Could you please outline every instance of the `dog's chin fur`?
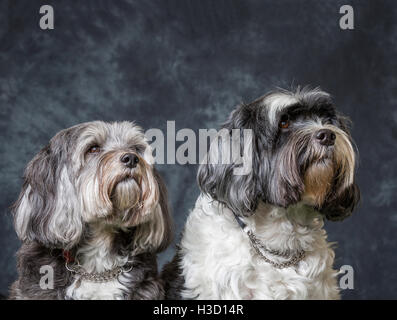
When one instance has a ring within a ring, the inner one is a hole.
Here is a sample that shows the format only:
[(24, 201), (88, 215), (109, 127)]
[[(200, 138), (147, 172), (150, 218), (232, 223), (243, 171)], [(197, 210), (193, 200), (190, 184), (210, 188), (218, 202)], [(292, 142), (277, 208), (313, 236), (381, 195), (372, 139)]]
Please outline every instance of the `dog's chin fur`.
[(321, 207), (323, 204), (332, 186), (333, 181), (335, 176), (335, 167), (333, 162), (331, 159), (325, 158), (314, 162), (313, 164), (308, 167), (304, 175), (304, 192), (302, 198), (303, 202), (304, 202), (315, 207)]
[[(112, 193), (111, 198), (113, 205), (114, 211), (130, 213), (136, 209), (137, 212), (141, 199), (142, 195), (142, 191), (141, 191), (139, 186), (135, 179), (131, 177), (127, 177), (117, 183)], [(124, 219), (128, 217), (123, 217)]]

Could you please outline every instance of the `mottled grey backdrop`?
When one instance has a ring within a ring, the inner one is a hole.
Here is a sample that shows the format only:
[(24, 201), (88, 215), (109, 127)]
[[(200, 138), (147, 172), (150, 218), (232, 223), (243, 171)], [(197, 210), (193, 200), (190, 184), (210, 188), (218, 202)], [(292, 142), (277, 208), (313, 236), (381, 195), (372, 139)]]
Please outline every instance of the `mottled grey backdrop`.
[[(3, 294), (16, 276), (14, 255), (20, 245), (14, 233), (8, 208), (18, 196), (23, 168), (38, 150), (60, 129), (89, 120), (135, 120), (145, 128), (158, 128), (165, 130), (167, 120), (176, 120), (176, 128), (217, 128), (236, 104), (256, 98), (276, 86), (289, 87), (299, 84), (318, 85), (332, 93), (340, 109), (351, 117), (354, 123), (353, 135), (361, 152), (358, 179), (362, 192), (361, 206), (354, 216), (342, 223), (326, 223), (330, 240), (338, 242), (336, 267), (346, 264), (353, 265), (355, 272), (354, 290), (343, 290), (343, 298), (397, 298), (397, 227), (397, 108), (397, 5), (395, 1), (353, 1), (307, 0), (249, 1), (243, 0), (73, 1), (2, 0), (0, 6), (0, 208), (1, 212), (0, 237), (0, 290)], [(167, 182), (178, 235), (198, 194), (195, 178), (197, 167), (193, 165), (160, 165), (159, 169)], [(339, 7), (347, 2), (355, 8), (355, 31), (339, 30)], [(40, 4), (53, 4), (55, 12), (55, 30), (43, 31), (38, 27)], [(173, 247), (160, 256), (161, 265), (173, 255)]]

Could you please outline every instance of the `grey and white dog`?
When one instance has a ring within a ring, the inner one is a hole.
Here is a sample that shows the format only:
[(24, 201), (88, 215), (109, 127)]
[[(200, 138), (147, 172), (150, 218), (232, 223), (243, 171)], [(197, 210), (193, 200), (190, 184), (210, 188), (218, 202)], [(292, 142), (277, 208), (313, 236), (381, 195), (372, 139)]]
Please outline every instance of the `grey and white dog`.
[(355, 182), (355, 169), (356, 157), (348, 126), (349, 120), (337, 112), (329, 95), (319, 89), (311, 90), (307, 88), (293, 92), (281, 90), (270, 93), (250, 103), (238, 106), (222, 128), (228, 130), (231, 142), (233, 129), (251, 129), (254, 137), (249, 141), (241, 140), (241, 151), (244, 144), (252, 144), (252, 170), (246, 175), (234, 175), (235, 164), (212, 163), (211, 159), (222, 159), (224, 151), (224, 139), (219, 139), (217, 143), (212, 143), (206, 159), (198, 170), (198, 183), (202, 192), (188, 218), (177, 253), (172, 261), (164, 268), (162, 276), (166, 282), (166, 298), (174, 299), (339, 299), (339, 289), (337, 283), (337, 272), (333, 269), (334, 253), (323, 228), (323, 217), (333, 220), (342, 220), (351, 214), (359, 199), (359, 190)]
[[(16, 232), (23, 244), (17, 255), (19, 278), (11, 287), (11, 299), (162, 299), (164, 294), (162, 283), (157, 274), (156, 253), (166, 248), (171, 239), (171, 222), (167, 205), (166, 189), (154, 166), (150, 148), (140, 127), (130, 122), (107, 123), (97, 121), (81, 124), (61, 131), (33, 158), (26, 168), (22, 191), (13, 209)], [(42, 270), (50, 270), (49, 274), (41, 274)]]

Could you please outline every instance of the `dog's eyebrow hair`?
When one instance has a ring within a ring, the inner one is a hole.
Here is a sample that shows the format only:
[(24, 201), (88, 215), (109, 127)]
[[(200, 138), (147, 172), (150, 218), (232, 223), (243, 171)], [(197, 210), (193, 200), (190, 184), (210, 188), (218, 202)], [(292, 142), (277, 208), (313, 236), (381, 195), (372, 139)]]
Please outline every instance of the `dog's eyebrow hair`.
[(320, 111), (324, 111), (331, 112), (335, 111), (335, 109), (334, 105), (330, 102), (324, 102), (326, 103), (321, 103), (315, 104), (312, 106), (311, 107), (312, 110)]
[(312, 105), (307, 105), (304, 103), (298, 102), (296, 103), (291, 105), (279, 111), (277, 114), (279, 116), (286, 113), (299, 113), (304, 111), (309, 112), (325, 112), (332, 113), (335, 111), (334, 107), (332, 103), (316, 103)]
[(287, 113), (292, 113), (299, 112), (305, 109), (306, 109), (305, 105), (299, 102), (292, 104), (281, 110), (278, 110), (280, 111), (276, 114), (281, 115)]

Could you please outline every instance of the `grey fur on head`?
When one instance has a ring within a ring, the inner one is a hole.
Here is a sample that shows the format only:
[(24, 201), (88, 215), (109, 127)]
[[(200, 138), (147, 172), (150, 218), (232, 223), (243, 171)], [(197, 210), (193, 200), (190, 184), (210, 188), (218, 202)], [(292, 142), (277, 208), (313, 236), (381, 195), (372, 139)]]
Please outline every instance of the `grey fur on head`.
[[(100, 272), (115, 266), (142, 260), (152, 277), (156, 276), (157, 268), (154, 254), (165, 249), (171, 241), (172, 233), (165, 186), (160, 176), (153, 166), (154, 162), (150, 148), (140, 127), (128, 121), (111, 123), (96, 121), (77, 125), (59, 132), (50, 141), (30, 162), (25, 171), (23, 187), (19, 197), (13, 208), (15, 229), (23, 244), (18, 254), (20, 278), (13, 286), (13, 297), (20, 298), (40, 297), (45, 291), (37, 289), (39, 283), (31, 283), (38, 275), (32, 275), (32, 270), (40, 265), (31, 266), (33, 260), (26, 261), (33, 253), (28, 253), (29, 248), (35, 248), (37, 263), (52, 261), (61, 267), (56, 272), (60, 277), (60, 283), (69, 284), (72, 278), (59, 261), (59, 256), (50, 257), (58, 250), (72, 250), (91, 272)], [(97, 296), (99, 291), (89, 286), (80, 292), (73, 291), (69, 298)], [(128, 277), (134, 280), (135, 291), (139, 289), (136, 285), (148, 280), (141, 273), (138, 280), (134, 278), (138, 270), (132, 270)], [(156, 290), (150, 298), (160, 297), (160, 283), (155, 283)], [(62, 287), (62, 293), (57, 292), (56, 296), (64, 296), (66, 288)], [(128, 284), (116, 292), (125, 290), (133, 284)], [(132, 297), (131, 292), (121, 296)], [(122, 294), (114, 293), (115, 298)]]
[[(229, 140), (233, 129), (251, 129), (253, 134), (252, 142), (241, 139), (241, 150), (244, 143), (252, 143), (252, 171), (246, 175), (234, 175), (235, 163), (227, 164), (211, 163), (210, 158), (222, 158), (224, 140), (219, 139), (217, 143), (211, 145), (205, 163), (200, 165), (198, 173), (198, 182), (202, 191), (227, 206), (237, 214), (246, 216), (251, 214), (257, 207), (259, 201), (283, 207), (288, 207), (302, 200), (314, 207), (331, 220), (340, 220), (351, 214), (359, 199), (359, 190), (355, 182), (355, 170), (356, 156), (349, 130), (349, 120), (336, 111), (329, 94), (319, 89), (299, 88), (294, 92), (280, 90), (272, 92), (248, 104), (242, 104), (234, 110), (222, 128), (229, 132)], [(322, 129), (336, 141), (331, 145), (320, 144), (316, 137)], [(284, 121), (289, 125), (284, 128), (280, 123)]]

